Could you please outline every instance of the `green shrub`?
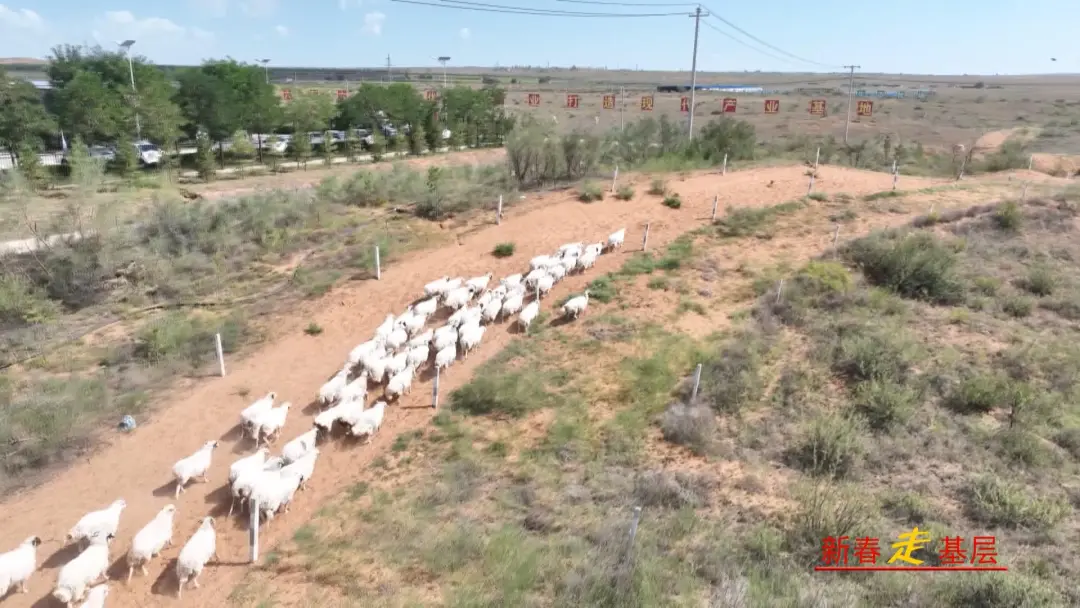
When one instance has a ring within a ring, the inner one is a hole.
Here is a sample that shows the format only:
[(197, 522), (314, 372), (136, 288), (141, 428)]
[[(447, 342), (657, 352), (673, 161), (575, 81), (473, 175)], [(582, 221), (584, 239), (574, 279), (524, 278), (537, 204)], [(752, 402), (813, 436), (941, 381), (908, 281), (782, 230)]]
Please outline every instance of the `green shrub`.
[(310, 322), (306, 328), (304, 329), (304, 333), (310, 336), (315, 336), (319, 335), (323, 332), (323, 328), (315, 322)]
[(681, 199), (677, 193), (672, 195), (666, 196), (663, 200), (663, 204), (668, 207), (673, 209), (677, 209), (681, 208), (682, 204)]
[(586, 202), (586, 203), (603, 200), (604, 196), (602, 188), (596, 184), (591, 182), (587, 182), (582, 185), (578, 198), (582, 202)]
[(0, 275), (0, 327), (28, 325), (45, 322), (55, 317), (60, 311), (59, 304), (49, 299), (44, 291), (25, 279), (12, 274)]
[(1000, 230), (1007, 232), (1019, 232), (1022, 226), (1023, 220), (1022, 212), (1017, 202), (1013, 201), (1007, 201), (999, 206), (995, 211), (992, 217), (995, 226)]
[(910, 371), (915, 356), (915, 346), (904, 336), (899, 336), (893, 331), (883, 328), (858, 327), (853, 330), (849, 329), (842, 330), (838, 341), (833, 348), (832, 365), (834, 371), (846, 377), (852, 382), (885, 381), (903, 383)]
[(512, 242), (504, 242), (496, 245), (492, 251), (492, 255), (498, 258), (502, 258), (511, 257), (515, 252), (515, 244)]
[(133, 353), (135, 358), (151, 363), (158, 363), (170, 360), (186, 361), (194, 366), (215, 357), (215, 334), (220, 333), (224, 352), (229, 353), (234, 351), (246, 336), (247, 332), (246, 324), (237, 316), (218, 320), (206, 320), (191, 316), (181, 312), (173, 312), (151, 322), (137, 332)]
[(893, 382), (873, 380), (856, 385), (852, 399), (855, 410), (866, 419), (871, 428), (880, 431), (886, 431), (906, 423), (916, 410), (919, 394), (910, 387)]
[(1068, 604), (1053, 587), (1050, 581), (1011, 571), (1006, 573), (990, 572), (981, 573), (977, 576), (965, 577), (943, 577), (932, 582), (932, 586), (935, 605), (945, 608), (969, 608), (977, 606), (988, 608), (1037, 607), (1062, 606)]
[(590, 300), (595, 300), (601, 303), (608, 303), (617, 296), (617, 288), (613, 280), (610, 275), (605, 275), (595, 279), (589, 283), (588, 287)]
[(784, 454), (788, 464), (816, 477), (832, 477), (838, 479), (845, 478), (852, 473), (863, 453), (864, 449), (861, 438), (863, 431), (857, 418), (830, 413), (813, 419), (797, 440)]
[(1053, 294), (1056, 286), (1056, 278), (1050, 270), (1044, 267), (1040, 266), (1031, 269), (1026, 277), (1018, 281), (1018, 286), (1037, 296), (1048, 296)]
[(462, 412), (472, 415), (487, 415), (492, 414), (513, 417), (519, 417), (550, 404), (550, 396), (546, 388), (544, 379), (532, 370), (507, 373), (483, 373), (475, 377), (468, 383), (460, 387), (450, 395), (450, 407), (457, 412)]
[(964, 492), (965, 507), (969, 516), (977, 522), (990, 526), (999, 526), (1009, 528), (1026, 528), (1040, 530), (1047, 530), (1053, 527), (1068, 515), (1070, 511), (1068, 504), (1063, 500), (1047, 498), (1033, 495), (1029, 489), (1018, 485), (1009, 484), (994, 476), (984, 476), (969, 482)]
[(699, 395), (701, 401), (721, 413), (734, 413), (746, 404), (759, 400), (765, 393), (767, 383), (763, 375), (763, 367), (767, 349), (760, 336), (746, 333), (731, 340), (717, 350), (715, 354), (703, 363)]
[(1003, 299), (1001, 303), (1002, 311), (1014, 318), (1024, 318), (1030, 316), (1034, 309), (1034, 301), (1030, 298), (1017, 295), (1012, 295)]
[(821, 192), (812, 192), (806, 196), (811, 200), (822, 202), (826, 202), (829, 200), (829, 196), (825, 193)]
[(668, 407), (661, 419), (661, 428), (664, 439), (670, 442), (686, 446), (696, 454), (704, 456), (711, 451), (714, 440), (714, 434), (716, 425), (714, 412), (707, 407), (691, 403), (675, 402)]
[(871, 283), (889, 289), (906, 298), (921, 300), (942, 304), (954, 304), (960, 302), (962, 297), (962, 287), (954, 272), (957, 255), (931, 234), (919, 232), (901, 236), (885, 233), (879, 233), (856, 240), (846, 248), (846, 256), (856, 264)]
[(631, 200), (635, 195), (635, 191), (633, 187), (628, 184), (624, 184), (618, 188), (616, 194), (616, 198), (620, 200), (627, 201)]
[(988, 374), (976, 374), (962, 379), (945, 400), (945, 405), (956, 412), (964, 414), (978, 414), (987, 413), (998, 407), (1005, 407), (1010, 399), (1010, 383), (1008, 379), (1000, 375)]
[(666, 194), (667, 190), (666, 184), (664, 180), (658, 178), (652, 180), (648, 192), (648, 194), (656, 196), (663, 196)]

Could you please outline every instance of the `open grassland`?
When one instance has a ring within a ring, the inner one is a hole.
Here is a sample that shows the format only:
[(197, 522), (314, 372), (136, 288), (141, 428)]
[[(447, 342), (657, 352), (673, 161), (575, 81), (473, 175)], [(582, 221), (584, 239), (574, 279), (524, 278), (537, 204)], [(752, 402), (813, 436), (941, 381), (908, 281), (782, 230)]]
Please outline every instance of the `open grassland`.
[[(585, 318), (568, 325), (547, 319), (534, 334), (514, 341), (453, 393), (431, 423), (384, 438), (389, 449), (358, 472), (352, 485), (265, 557), (229, 599), (237, 606), (421, 606), (1057, 606), (1076, 605), (1078, 499), (1075, 396), (1080, 358), (1072, 344), (1080, 286), (1073, 281), (1079, 192), (1060, 182), (1047, 183), (1020, 204), (1014, 185), (1003, 183), (857, 195), (831, 191), (766, 207), (729, 206), (719, 219), (648, 253), (629, 254), (620, 266), (588, 283), (593, 298)], [(1006, 574), (813, 574), (823, 536), (881, 536), (886, 559), (892, 538), (915, 525), (931, 531), (933, 542), (915, 555), (936, 565), (943, 536), (994, 534)], [(703, 365), (700, 393), (692, 400), (690, 376), (696, 364)], [(643, 508), (633, 545), (628, 536), (635, 505)]]

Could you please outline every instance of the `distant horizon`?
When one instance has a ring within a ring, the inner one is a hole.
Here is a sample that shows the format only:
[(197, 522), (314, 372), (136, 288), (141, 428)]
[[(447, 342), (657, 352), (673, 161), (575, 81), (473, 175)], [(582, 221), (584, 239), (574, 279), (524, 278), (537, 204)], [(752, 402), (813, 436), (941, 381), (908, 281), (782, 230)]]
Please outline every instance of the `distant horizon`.
[[(690, 70), (680, 70), (613, 68), (590, 66), (499, 66), (466, 65), (464, 66), (448, 66), (444, 69), (448, 74), (505, 71), (515, 70), (528, 71), (624, 72), (641, 73), (676, 74), (680, 73), (691, 74)], [(939, 77), (949, 77), (966, 78), (972, 77), (993, 78), (1011, 78), (1036, 76), (1077, 77), (1080, 81), (1080, 72), (1042, 72), (1003, 74), (989, 74), (967, 73), (959, 74), (933, 73), (882, 72), (855, 71), (856, 77), (878, 76)], [(823, 75), (849, 74), (843, 71), (779, 71), (747, 70), (729, 71), (699, 70), (698, 74)], [(386, 66), (378, 65), (358, 66), (276, 65), (270, 64), (269, 69), (274, 70), (347, 70), (370, 71), (385, 70)], [(49, 63), (49, 59), (26, 57), (0, 58), (0, 67), (23, 66), (43, 67)], [(440, 65), (426, 66), (422, 65), (410, 66), (391, 65), (391, 69), (402, 70), (424, 70), (442, 73), (444, 68)], [(201, 64), (179, 64), (150, 62), (161, 67), (197, 67)]]

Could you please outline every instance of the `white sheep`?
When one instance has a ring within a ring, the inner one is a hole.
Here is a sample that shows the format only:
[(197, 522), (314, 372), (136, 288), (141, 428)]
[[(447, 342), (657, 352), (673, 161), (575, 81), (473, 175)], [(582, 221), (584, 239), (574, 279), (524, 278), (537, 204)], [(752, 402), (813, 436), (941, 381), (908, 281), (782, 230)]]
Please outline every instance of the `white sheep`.
[(456, 278), (447, 280), (446, 285), (446, 289), (447, 291), (459, 288), (463, 285), (464, 279), (460, 277)]
[(535, 288), (537, 282), (541, 278), (547, 275), (547, 270), (545, 266), (544, 268), (539, 268), (529, 272), (525, 277), (524, 280), (525, 285), (530, 289)]
[(593, 267), (597, 259), (597, 254), (591, 254), (587, 252), (587, 253), (582, 256), (578, 259), (578, 267), (583, 271), (587, 270)]
[(470, 289), (474, 293), (479, 293), (486, 289), (488, 284), (493, 277), (493, 273), (490, 272), (481, 276), (471, 278), (466, 281), (465, 286)]
[(518, 273), (517, 274), (513, 274), (500, 280), (500, 284), (508, 288), (516, 287), (521, 284), (523, 278), (522, 274)]
[(466, 309), (466, 312), (462, 321), (458, 328), (459, 334), (462, 328), (471, 324), (478, 324), (482, 318), (483, 310), (482, 306), (471, 306)]
[(350, 429), (350, 434), (356, 437), (365, 437), (368, 439), (363, 443), (370, 443), (374, 435), (378, 430), (382, 423), (387, 403), (384, 401), (378, 401), (369, 409), (365, 411), (363, 417), (356, 422)]
[(263, 477), (253, 489), (251, 497), (251, 501), (258, 505), (260, 517), (265, 517), (267, 527), (275, 514), (284, 508), (284, 512), (288, 512), (291, 502), (303, 479), (301, 471), (295, 470), (286, 471), (284, 469), (276, 475)]
[(126, 502), (122, 498), (116, 500), (106, 508), (88, 513), (82, 517), (68, 533), (66, 539), (66, 543), (88, 540), (94, 535), (99, 533), (103, 536), (116, 533), (121, 513), (126, 508)]
[(319, 403), (322, 408), (328, 407), (340, 399), (340, 393), (348, 383), (348, 378), (350, 371), (351, 365), (357, 363), (351, 361), (352, 355), (351, 353), (349, 362), (319, 389), (318, 398)]
[(302, 434), (285, 444), (282, 450), (282, 458), (288, 463), (294, 463), (316, 447), (317, 442), (318, 428), (314, 428)]
[(448, 275), (424, 285), (423, 290), (426, 297), (437, 295), (440, 295), (446, 291), (446, 284), (449, 279)]
[(376, 328), (375, 335), (375, 339), (379, 341), (385, 341), (394, 327), (396, 320), (393, 314), (388, 314), (382, 323)]
[(279, 471), (285, 464), (282, 458), (269, 459), (261, 469), (247, 469), (241, 472), (235, 480), (230, 484), (231, 500), (228, 516), (231, 516), (237, 503), (246, 504), (255, 486), (259, 484), (262, 479), (270, 475), (278, 475)]
[(170, 504), (162, 508), (154, 518), (135, 535), (127, 555), (127, 563), (129, 570), (127, 580), (131, 580), (136, 567), (140, 568), (144, 577), (149, 575), (146, 565), (151, 559), (159, 554), (164, 548), (172, 545), (173, 530), (176, 507)]
[(189, 580), (197, 590), (199, 587), (198, 578), (206, 565), (212, 558), (216, 560), (216, 536), (214, 518), (207, 516), (202, 519), (200, 526), (192, 536), (182, 548), (178, 556), (176, 568), (178, 583), (177, 597), (181, 599), (183, 588)]
[(37, 547), (42, 543), (39, 536), (31, 536), (25, 540), (16, 548), (0, 555), (0, 600), (12, 589), (17, 585), (21, 593), (28, 593), (27, 581), (37, 568), (36, 555)]
[(391, 378), (405, 369), (408, 365), (408, 351), (397, 354), (389, 360), (386, 367), (386, 375)]
[(541, 269), (547, 266), (551, 259), (549, 255), (543, 255), (534, 257), (530, 261), (530, 270), (535, 271)]
[(230, 484), (234, 483), (239, 476), (246, 470), (260, 470), (264, 467), (266, 459), (269, 454), (269, 449), (264, 447), (257, 450), (254, 454), (240, 458), (235, 461), (230, 465), (229, 478), (228, 480)]
[(395, 327), (388, 336), (386, 342), (386, 347), (392, 351), (396, 351), (406, 344), (409, 339), (409, 334), (403, 327)]
[(447, 293), (444, 299), (444, 304), (448, 307), (454, 310), (459, 310), (470, 302), (475, 294), (471, 290), (466, 287), (461, 287)]
[(374, 351), (382, 345), (383, 338), (375, 337), (354, 347), (348, 355), (347, 360), (350, 365), (357, 365), (365, 356)]
[(558, 255), (563, 258), (580, 256), (584, 248), (584, 244), (580, 242), (561, 245), (558, 251)]
[(565, 316), (575, 319), (587, 308), (589, 296), (589, 291), (586, 289), (583, 295), (572, 298), (563, 305), (563, 312)]
[(608, 247), (613, 250), (617, 248), (623, 244), (625, 237), (626, 230), (627, 229), (623, 228), (609, 235), (607, 243)]
[(82, 600), (86, 594), (89, 586), (106, 576), (106, 571), (110, 565), (109, 556), (109, 544), (114, 537), (113, 533), (105, 534), (99, 532), (94, 534), (90, 540), (90, 545), (77, 556), (62, 567), (59, 573), (57, 583), (52, 595), (56, 600), (70, 608), (74, 601)]
[(467, 313), (467, 307), (462, 307), (451, 314), (448, 318), (446, 322), (446, 326), (456, 329), (464, 318)]
[(105, 602), (109, 592), (109, 588), (107, 583), (101, 583), (89, 589), (86, 601), (78, 608), (105, 608)]
[(482, 310), (482, 320), (486, 323), (490, 323), (496, 320), (500, 313), (502, 306), (502, 299), (493, 299), (485, 305)]
[(368, 376), (365, 371), (359, 377), (348, 383), (342, 392), (340, 400), (343, 401), (364, 400), (366, 396), (368, 387)]
[(435, 330), (431, 342), (431, 344), (437, 352), (449, 344), (456, 343), (458, 335), (457, 329), (451, 325), (446, 325)]
[(385, 390), (385, 395), (386, 399), (391, 400), (409, 392), (413, 381), (414, 373), (414, 368), (410, 366), (406, 366), (402, 371), (394, 375), (389, 381)]
[(275, 391), (271, 391), (263, 397), (254, 402), (242, 411), (240, 415), (242, 437), (253, 430), (253, 426), (256, 419), (264, 413), (270, 410), (277, 396)]
[(212, 451), (218, 446), (218, 440), (212, 440), (207, 442), (195, 453), (176, 462), (172, 470), (176, 484), (175, 499), (179, 499), (179, 495), (184, 491), (184, 487), (191, 479), (201, 478), (204, 482), (208, 481), (206, 474), (211, 464)]
[(561, 260), (559, 267), (561, 267), (564, 275), (572, 274), (577, 267), (578, 261), (577, 257), (564, 258), (566, 259)]
[(377, 384), (381, 383), (386, 375), (386, 366), (389, 359), (382, 351), (381, 353), (369, 355), (362, 363), (364, 370), (368, 377), (369, 381), (373, 382)]
[(429, 344), (433, 339), (435, 330), (430, 328), (428, 330), (410, 339), (407, 345), (410, 349)]
[(407, 364), (411, 367), (416, 368), (427, 362), (430, 356), (430, 348), (429, 344), (425, 343), (409, 350), (407, 354)]
[(299, 459), (289, 464), (281, 470), (281, 475), (284, 476), (290, 473), (300, 473), (300, 480), (298, 489), (303, 490), (306, 482), (312, 477), (316, 460), (320, 452), (319, 448), (313, 448)]
[(515, 292), (508, 295), (502, 305), (501, 312), (504, 318), (519, 313), (524, 304), (524, 294), (519, 292)]
[(476, 304), (481, 310), (490, 304), (495, 298), (493, 292), (485, 292), (477, 299)]
[[(257, 428), (255, 433), (256, 447), (264, 440), (267, 444), (272, 443), (286, 423), (288, 413), (291, 407), (291, 402), (285, 402), (281, 406), (274, 408), (260, 416), (256, 422)], [(347, 385), (345, 390), (349, 390), (349, 385)], [(366, 391), (366, 380), (364, 390)]]
[(426, 300), (420, 302), (415, 305), (413, 309), (414, 313), (423, 315), (426, 317), (434, 314), (438, 309), (438, 296), (434, 296)]
[(601, 255), (604, 251), (605, 245), (603, 242), (596, 242), (598, 243), (593, 243), (586, 246), (584, 252), (585, 254), (592, 252), (593, 255), (597, 256)]
[(467, 359), (470, 352), (481, 342), (486, 328), (482, 326), (469, 326), (461, 335), (460, 340), (464, 358)]
[(435, 362), (436, 368), (441, 370), (448, 367), (456, 360), (457, 356), (456, 341), (455, 342), (445, 346), (436, 353)]
[(423, 330), (427, 320), (427, 316), (414, 311), (413, 313), (403, 320), (402, 325), (409, 337), (415, 336)]
[(539, 302), (534, 300), (524, 307), (519, 316), (519, 322), (523, 329), (527, 333), (532, 322), (538, 316), (539, 310)]
[(553, 282), (557, 282), (566, 277), (567, 271), (565, 265), (557, 265), (549, 268), (549, 275)]
[(554, 282), (554, 278), (550, 275), (546, 275), (538, 280), (536, 284), (536, 289), (538, 293), (538, 297), (545, 295), (553, 288)]
[(315, 417), (314, 426), (319, 430), (324, 432), (328, 435), (332, 432), (334, 423), (350, 415), (350, 413), (358, 409), (363, 410), (363, 403), (355, 401), (344, 401), (338, 405), (319, 414)]

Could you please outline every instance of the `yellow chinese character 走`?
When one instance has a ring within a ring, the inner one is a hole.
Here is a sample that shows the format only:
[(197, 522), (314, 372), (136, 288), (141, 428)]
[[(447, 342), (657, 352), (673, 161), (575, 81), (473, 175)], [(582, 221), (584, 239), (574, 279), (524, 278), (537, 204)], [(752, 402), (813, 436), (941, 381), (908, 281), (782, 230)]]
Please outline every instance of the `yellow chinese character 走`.
[(916, 525), (911, 532), (902, 533), (898, 535), (898, 542), (890, 544), (896, 551), (887, 563), (892, 564), (898, 560), (913, 565), (920, 565), (924, 561), (912, 557), (912, 553), (925, 547), (931, 540), (929, 531), (920, 531)]

